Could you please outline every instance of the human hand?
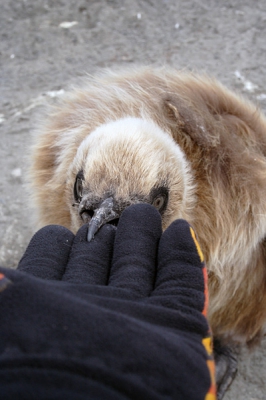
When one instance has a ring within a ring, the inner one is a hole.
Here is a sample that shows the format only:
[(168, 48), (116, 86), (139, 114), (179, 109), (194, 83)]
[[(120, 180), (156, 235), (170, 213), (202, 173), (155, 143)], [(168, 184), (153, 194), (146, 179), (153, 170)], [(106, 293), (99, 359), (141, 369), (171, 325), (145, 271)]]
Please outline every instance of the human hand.
[[(76, 387), (77, 375), (85, 376), (84, 393), (88, 395), (93, 385), (99, 398), (166, 399), (215, 399), (211, 353), (209, 328), (206, 318), (206, 282), (203, 261), (190, 226), (183, 220), (175, 221), (162, 235), (160, 214), (152, 207), (144, 204), (130, 207), (121, 216), (117, 230), (111, 225), (104, 225), (91, 242), (86, 242), (87, 227), (83, 226), (75, 236), (65, 228), (54, 226), (45, 227), (34, 236), (19, 265), (19, 271), (2, 271), (12, 283), (1, 295), (4, 306), (0, 312), (1, 321), (9, 323), (9, 329), (1, 331), (1, 342), (9, 344), (11, 336), (23, 344), (23, 353), (15, 346), (11, 346), (13, 357), (23, 360), (26, 354), (27, 358), (41, 360), (44, 369), (56, 364), (61, 371), (71, 372), (67, 379)], [(58, 375), (55, 371), (49, 383), (58, 387)], [(7, 359), (1, 355), (0, 359), (0, 377), (5, 372), (1, 365)], [(24, 367), (20, 375), (28, 377)], [(44, 378), (43, 385), (48, 386)], [(9, 316), (4, 312), (9, 309)]]

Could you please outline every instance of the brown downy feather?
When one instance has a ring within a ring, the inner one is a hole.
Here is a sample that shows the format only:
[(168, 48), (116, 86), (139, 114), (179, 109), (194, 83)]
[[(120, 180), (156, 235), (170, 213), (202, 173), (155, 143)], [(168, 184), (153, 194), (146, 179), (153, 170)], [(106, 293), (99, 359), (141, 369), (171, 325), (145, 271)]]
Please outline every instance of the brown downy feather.
[[(155, 183), (145, 170), (145, 161), (151, 170), (154, 164), (148, 151), (144, 162), (136, 155), (132, 158), (126, 154), (120, 159), (118, 150), (123, 153), (123, 143), (118, 143), (117, 147), (106, 147), (110, 152), (106, 157), (103, 149), (99, 151), (99, 158), (96, 167), (98, 174), (94, 176), (84, 150), (79, 161), (76, 153), (82, 142), (90, 133), (103, 124), (129, 117), (141, 118), (154, 124), (167, 135), (172, 137), (185, 156), (185, 161), (180, 161), (184, 168), (182, 173), (171, 157), (171, 145), (165, 147), (167, 157), (161, 159), (162, 166), (158, 165), (158, 176), (169, 183), (170, 197), (168, 208), (163, 216), (163, 228), (167, 226), (177, 217), (186, 218), (195, 228), (206, 260), (209, 273), (210, 306), (209, 317), (214, 335), (241, 343), (253, 343), (260, 335), (266, 320), (266, 267), (265, 263), (266, 207), (266, 120), (256, 107), (228, 90), (216, 81), (207, 77), (171, 70), (144, 68), (115, 74), (110, 72), (94, 79), (89, 79), (85, 85), (70, 92), (40, 130), (33, 151), (33, 160), (31, 170), (32, 193), (38, 212), (39, 226), (51, 223), (61, 224), (75, 231), (82, 223), (75, 209), (71, 208), (73, 201), (73, 187), (76, 174), (81, 165), (86, 164), (85, 170), (89, 185), (101, 196), (100, 182), (107, 187), (110, 179), (115, 186), (110, 170), (117, 176), (120, 196), (129, 196), (131, 176), (138, 182), (133, 186), (145, 196), (145, 187)], [(128, 170), (129, 158), (132, 165), (132, 175), (124, 173), (123, 169)], [(124, 165), (115, 170), (116, 159)], [(105, 165), (99, 173), (101, 161)]]

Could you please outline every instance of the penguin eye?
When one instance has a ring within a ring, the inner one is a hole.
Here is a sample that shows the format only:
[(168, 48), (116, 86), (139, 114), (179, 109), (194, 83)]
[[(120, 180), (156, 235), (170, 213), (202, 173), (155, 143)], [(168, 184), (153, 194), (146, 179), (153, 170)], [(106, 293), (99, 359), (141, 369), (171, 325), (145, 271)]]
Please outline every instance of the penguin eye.
[(165, 196), (162, 195), (157, 197), (153, 200), (152, 204), (159, 212), (162, 208), (163, 210), (163, 207), (165, 202), (165, 198), (166, 200)]
[(74, 186), (74, 197), (77, 202), (80, 202), (82, 198), (83, 194), (83, 185), (84, 177), (82, 169), (78, 174), (77, 174)]

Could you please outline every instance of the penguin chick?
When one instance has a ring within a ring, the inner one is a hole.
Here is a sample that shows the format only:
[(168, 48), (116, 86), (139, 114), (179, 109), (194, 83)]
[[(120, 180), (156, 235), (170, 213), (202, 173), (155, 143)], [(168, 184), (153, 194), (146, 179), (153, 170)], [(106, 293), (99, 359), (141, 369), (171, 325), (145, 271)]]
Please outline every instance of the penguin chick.
[(164, 230), (175, 218), (185, 218), (195, 228), (204, 254), (208, 270), (210, 303), (208, 316), (215, 337), (233, 343), (254, 343), (261, 336), (266, 319), (266, 267), (265, 263), (266, 207), (266, 120), (260, 111), (247, 101), (234, 94), (216, 81), (207, 77), (166, 69), (141, 68), (115, 74), (110, 72), (89, 81), (85, 85), (70, 92), (39, 131), (33, 151), (33, 160), (31, 170), (31, 183), (33, 196), (38, 212), (38, 226), (52, 223), (66, 226), (74, 232), (84, 223), (90, 223), (87, 239), (91, 240), (103, 223), (116, 223), (123, 209), (133, 203), (146, 202), (153, 204), (161, 213)]

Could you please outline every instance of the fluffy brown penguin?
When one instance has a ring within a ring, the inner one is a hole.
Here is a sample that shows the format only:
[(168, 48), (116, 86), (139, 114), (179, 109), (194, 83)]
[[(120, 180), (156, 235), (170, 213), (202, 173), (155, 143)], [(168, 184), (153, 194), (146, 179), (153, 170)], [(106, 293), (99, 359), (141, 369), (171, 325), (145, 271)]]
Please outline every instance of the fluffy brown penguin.
[(123, 209), (132, 203), (149, 202), (161, 212), (164, 229), (176, 218), (186, 218), (197, 232), (208, 268), (210, 301), (209, 320), (215, 337), (226, 343), (250, 344), (256, 342), (262, 333), (266, 318), (266, 201), (266, 120), (260, 111), (247, 101), (237, 96), (213, 79), (170, 69), (144, 68), (116, 73), (109, 72), (88, 81), (81, 87), (67, 94), (58, 107), (47, 119), (36, 138), (31, 169), (31, 183), (33, 196), (37, 207), (39, 226), (52, 223), (64, 225), (75, 232), (84, 223), (89, 222), (88, 241), (92, 238), (102, 224), (110, 222), (115, 224)]

